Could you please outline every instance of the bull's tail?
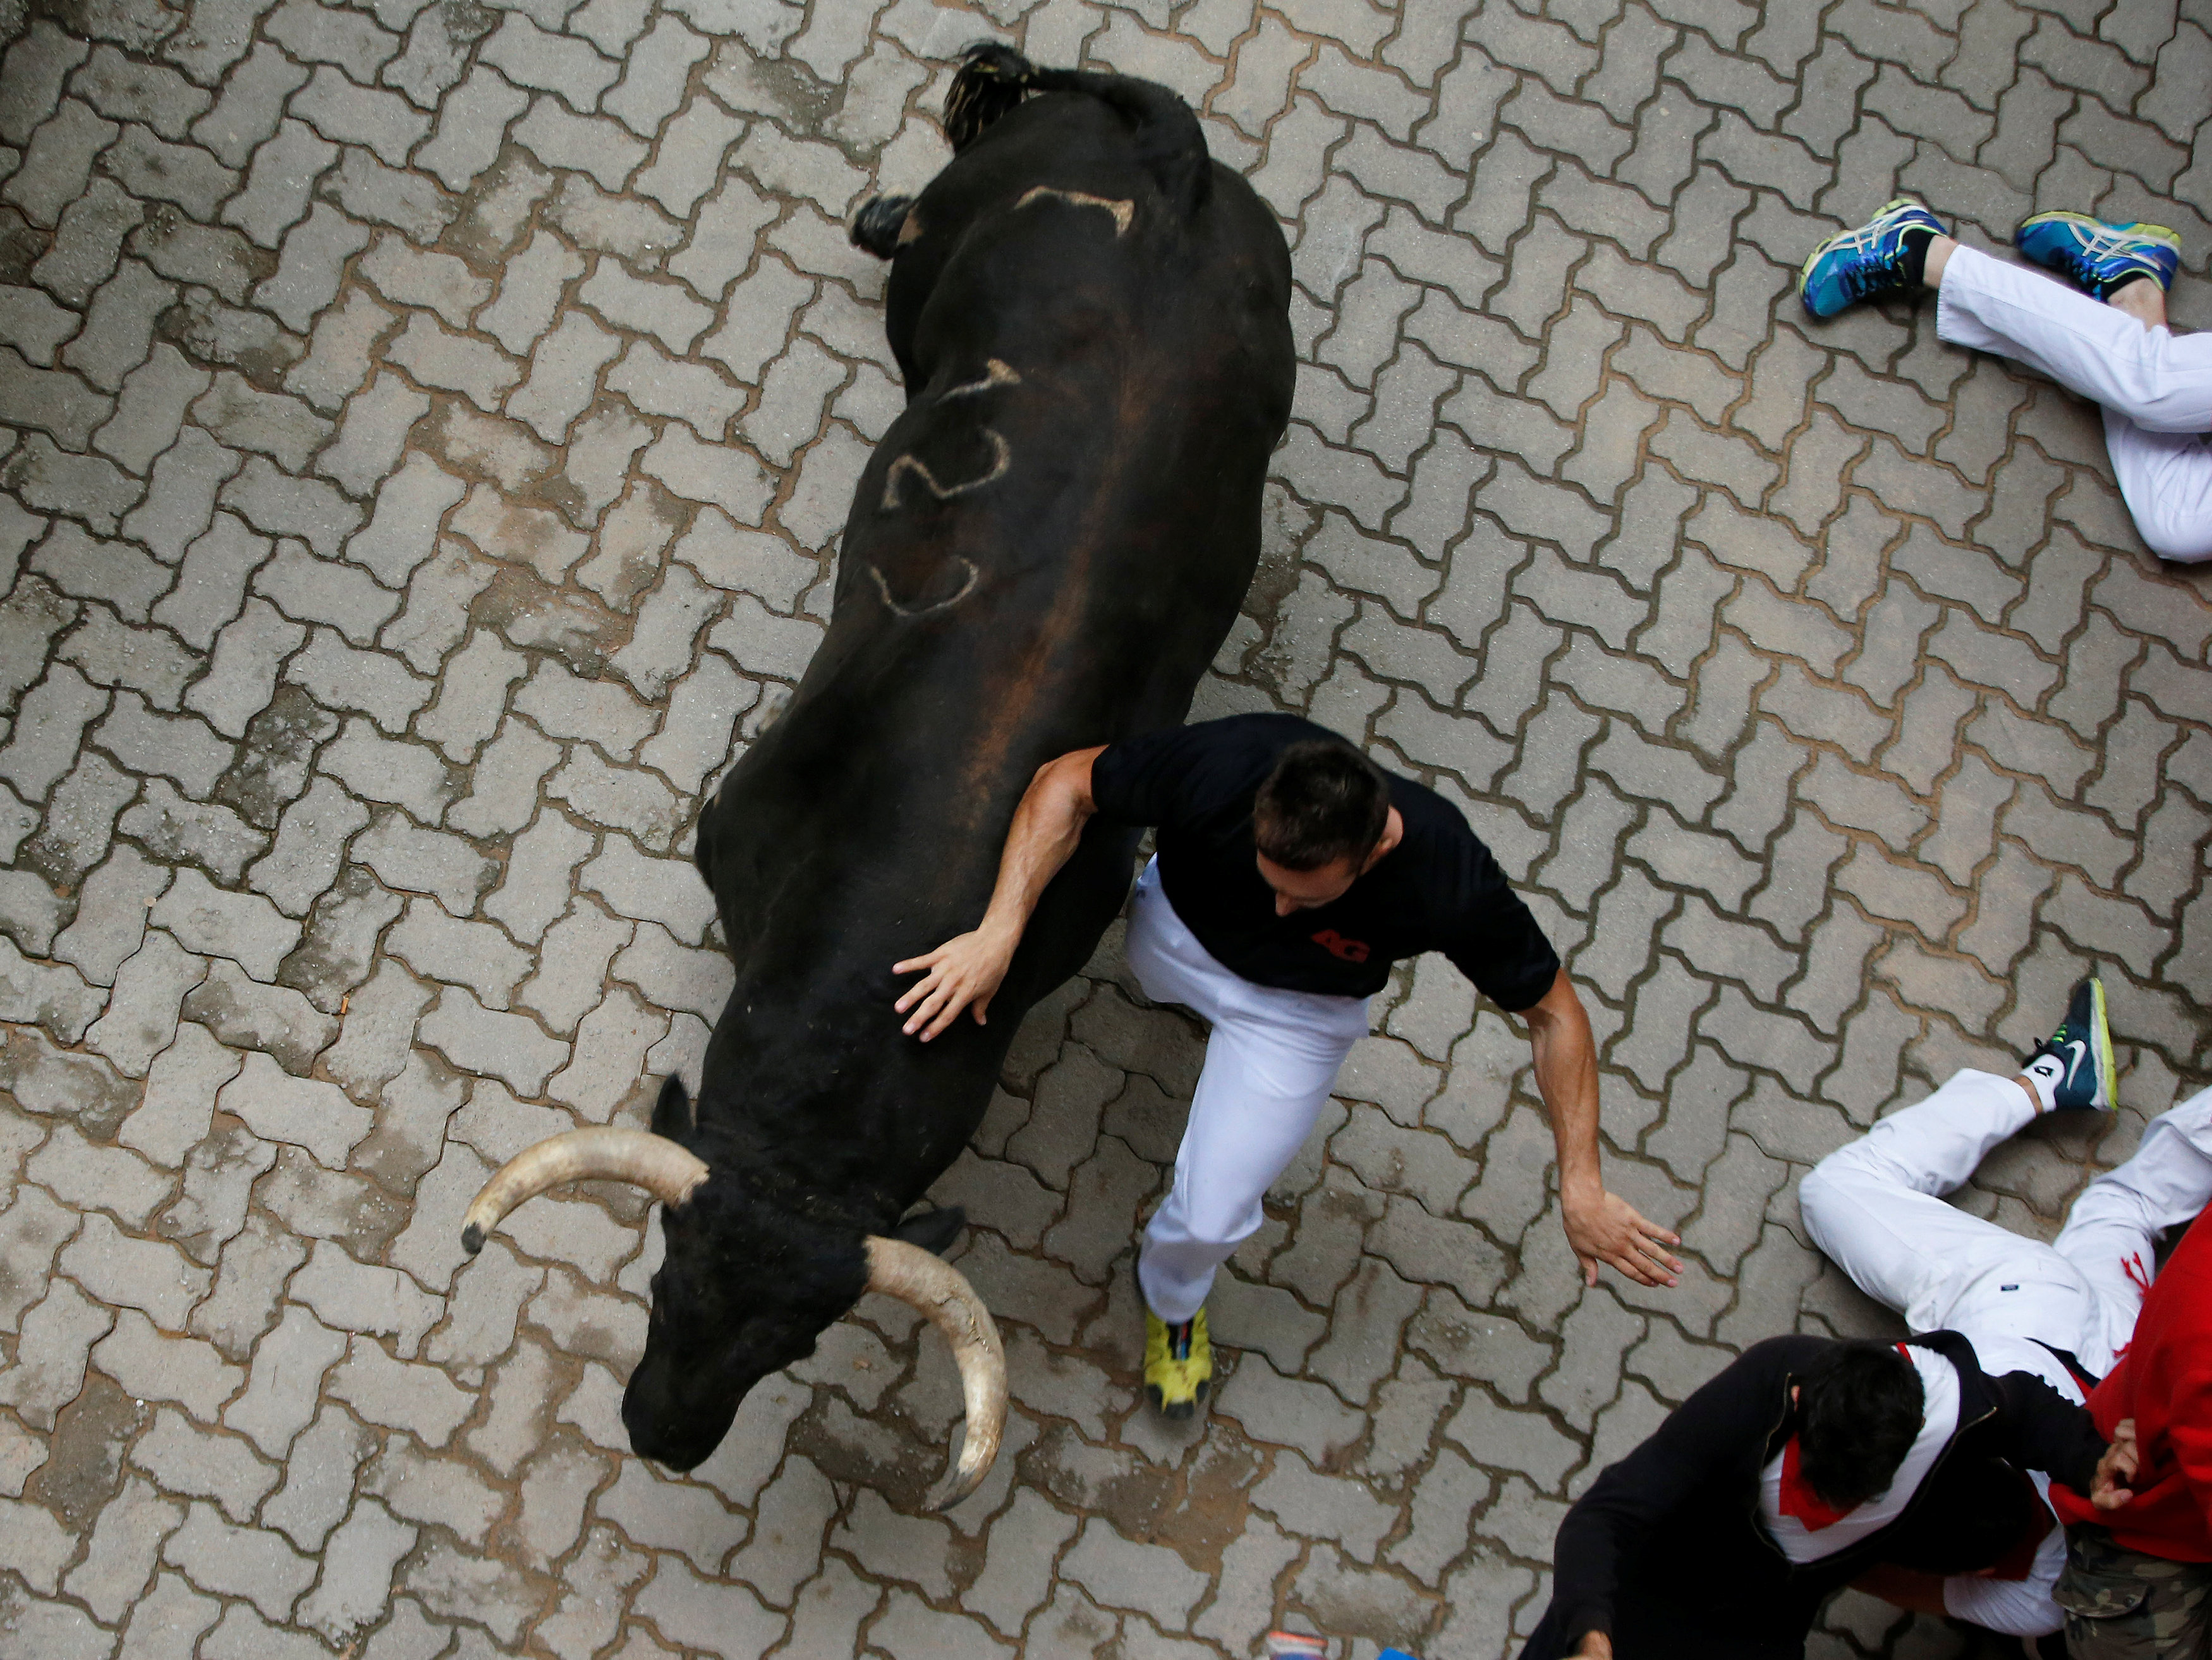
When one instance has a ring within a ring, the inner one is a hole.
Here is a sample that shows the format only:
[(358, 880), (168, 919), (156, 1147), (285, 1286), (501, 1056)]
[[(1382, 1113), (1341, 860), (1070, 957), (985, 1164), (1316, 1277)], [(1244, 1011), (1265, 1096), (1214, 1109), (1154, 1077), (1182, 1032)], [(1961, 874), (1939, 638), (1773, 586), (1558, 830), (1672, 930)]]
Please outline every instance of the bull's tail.
[(1113, 109), (1130, 129), (1139, 163), (1152, 174), (1164, 195), (1187, 214), (1203, 203), (1211, 188), (1211, 161), (1196, 115), (1181, 96), (1156, 83), (1127, 76), (1085, 71), (1041, 70), (1008, 46), (983, 41), (968, 48), (946, 98), (945, 125), (956, 155), (1033, 92), (1073, 92), (1095, 97)]
[(970, 46), (963, 53), (945, 100), (944, 127), (956, 155), (967, 149), (982, 131), (1018, 106), (1035, 83), (1039, 72), (1030, 61), (1010, 47), (987, 40)]

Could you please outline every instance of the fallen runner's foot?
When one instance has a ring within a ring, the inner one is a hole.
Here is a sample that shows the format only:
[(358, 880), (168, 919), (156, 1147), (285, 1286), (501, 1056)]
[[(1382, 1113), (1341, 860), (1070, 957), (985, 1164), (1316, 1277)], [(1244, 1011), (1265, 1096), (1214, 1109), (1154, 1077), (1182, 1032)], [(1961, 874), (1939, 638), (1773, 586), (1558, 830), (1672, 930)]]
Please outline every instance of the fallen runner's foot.
[(2075, 212), (2057, 211), (2036, 215), (2023, 222), (2015, 233), (2014, 242), (2026, 259), (2065, 277), (2101, 301), (2130, 281), (2149, 279), (2162, 290), (2169, 289), (2179, 265), (2179, 240), (2174, 230), (2147, 223), (2115, 224)]
[(2107, 1021), (2105, 994), (2100, 980), (2093, 977), (2081, 982), (2074, 991), (2064, 1020), (2049, 1039), (2041, 1043), (2022, 1069), (2045, 1110), (2110, 1110), (2113, 1105), (2114, 1064)]
[(1915, 292), (1922, 286), (1927, 249), (1936, 236), (1948, 234), (1941, 222), (1924, 206), (1909, 198), (1896, 198), (1865, 225), (1827, 239), (1814, 250), (1802, 269), (1798, 289), (1806, 308), (1816, 318), (1832, 318), (1856, 302)]
[(1170, 1420), (1188, 1419), (1209, 1392), (1212, 1366), (1205, 1310), (1201, 1307), (1191, 1321), (1170, 1327), (1147, 1310), (1145, 1375), (1146, 1390), (1155, 1407)]

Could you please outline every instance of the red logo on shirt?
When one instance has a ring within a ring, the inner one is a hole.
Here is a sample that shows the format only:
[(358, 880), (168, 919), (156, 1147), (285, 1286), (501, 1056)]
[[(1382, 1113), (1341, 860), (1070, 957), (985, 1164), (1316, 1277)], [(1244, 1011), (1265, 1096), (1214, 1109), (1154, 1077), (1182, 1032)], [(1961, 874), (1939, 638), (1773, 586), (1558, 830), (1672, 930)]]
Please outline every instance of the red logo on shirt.
[(1371, 952), (1368, 943), (1343, 936), (1333, 928), (1321, 930), (1311, 936), (1312, 940), (1340, 959), (1355, 964), (1364, 963)]

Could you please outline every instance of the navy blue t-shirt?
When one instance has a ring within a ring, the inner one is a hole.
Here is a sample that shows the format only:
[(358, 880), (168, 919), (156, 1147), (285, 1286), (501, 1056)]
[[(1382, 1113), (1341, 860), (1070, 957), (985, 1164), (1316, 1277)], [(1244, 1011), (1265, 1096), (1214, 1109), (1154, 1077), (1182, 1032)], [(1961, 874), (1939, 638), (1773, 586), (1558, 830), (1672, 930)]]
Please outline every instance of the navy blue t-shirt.
[(1331, 903), (1278, 917), (1273, 891), (1257, 869), (1252, 816), (1256, 792), (1289, 745), (1334, 735), (1297, 716), (1262, 714), (1237, 716), (1130, 738), (1108, 746), (1092, 763), (1092, 794), (1101, 815), (1126, 823), (1155, 826), (1161, 885), (1177, 914), (1207, 951), (1233, 972), (1261, 986), (1335, 995), (1368, 996), (1384, 987), (1391, 963), (1433, 949), (1443, 953), (1501, 1008), (1517, 1012), (1536, 1004), (1553, 984), (1560, 962), (1540, 928), (1457, 808), (1424, 786), (1390, 774), (1391, 800), (1403, 820), (1403, 840)]

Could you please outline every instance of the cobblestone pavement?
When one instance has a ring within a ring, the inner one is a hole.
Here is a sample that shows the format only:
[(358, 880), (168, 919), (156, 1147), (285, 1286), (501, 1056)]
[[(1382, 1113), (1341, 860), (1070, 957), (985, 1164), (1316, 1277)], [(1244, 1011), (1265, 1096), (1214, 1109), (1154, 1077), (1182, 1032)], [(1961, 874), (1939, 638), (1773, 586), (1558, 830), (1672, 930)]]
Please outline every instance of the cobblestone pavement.
[[(2190, 254), (2176, 315), (2212, 322), (2208, 0), (1556, 0), (1540, 18), (1499, 0), (978, 0), (988, 15), (910, 0), (61, 0), (14, 30), (0, 75), (0, 1653), (64, 1657), (794, 1656), (1236, 1657), (1275, 1619), (1460, 1660), (1496, 1657), (1534, 1620), (1562, 1506), (1737, 1347), (1774, 1331), (1881, 1326), (1805, 1244), (1792, 1194), (1807, 1164), (1960, 1064), (2017, 1054), (2093, 963), (2112, 986), (2129, 1110), (2100, 1144), (2030, 1136), (1996, 1157), (1966, 1202), (2032, 1232), (2207, 1064), (2212, 602), (2139, 549), (2109, 479), (2094, 413), (2047, 386), (1938, 344), (1927, 307), (1806, 325), (1787, 283), (1813, 240), (1907, 187), (1996, 241), (2031, 207), (2084, 206), (2181, 228)], [(464, 1268), (458, 1211), (492, 1164), (552, 1128), (635, 1114), (654, 1076), (695, 1064), (727, 978), (685, 839), (699, 791), (777, 708), (817, 637), (849, 487), (899, 402), (878, 321), (882, 276), (839, 228), (862, 193), (929, 177), (949, 54), (983, 33), (1176, 86), (1291, 229), (1301, 377), (1255, 593), (1199, 709), (1306, 709), (1462, 800), (1568, 953), (1601, 1034), (1612, 1178), (1687, 1240), (1679, 1290), (1578, 1289), (1542, 1179), (1548, 1148), (1518, 1036), (1436, 962), (1398, 981), (1328, 1121), (1214, 1304), (1231, 1374), (1202, 1427), (1170, 1432), (1139, 1408), (1131, 1230), (1164, 1182), (1200, 1040), (1135, 997), (1113, 947), (1027, 1027), (982, 1134), (940, 1187), (975, 1219), (959, 1260), (1004, 1319), (1017, 1408), (992, 1481), (949, 1518), (915, 1513), (957, 1408), (944, 1350), (872, 1301), (796, 1374), (755, 1394), (720, 1454), (683, 1481), (630, 1457), (615, 1411), (656, 1251), (628, 1194), (549, 1197)], [(1817, 1651), (1953, 1652), (1962, 1639), (1847, 1596)]]

